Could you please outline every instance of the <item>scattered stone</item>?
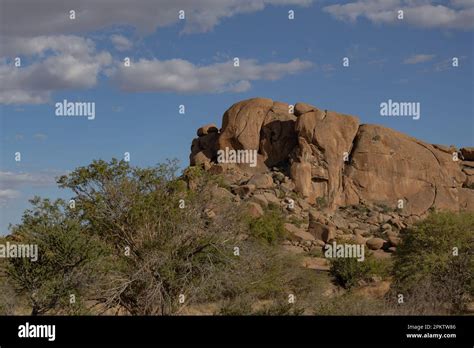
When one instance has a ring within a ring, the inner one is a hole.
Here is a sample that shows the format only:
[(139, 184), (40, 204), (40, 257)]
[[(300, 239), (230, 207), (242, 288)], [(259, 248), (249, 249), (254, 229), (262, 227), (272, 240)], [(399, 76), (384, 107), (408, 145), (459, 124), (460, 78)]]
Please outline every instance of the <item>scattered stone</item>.
[(235, 187), (233, 187), (233, 192), (243, 198), (247, 197), (253, 192), (254, 192), (256, 188), (255, 185), (247, 184), (248, 185), (243, 185)]
[(298, 254), (304, 253), (305, 251), (304, 249), (298, 246), (292, 245), (283, 245), (283, 249), (286, 251), (293, 253)]
[(401, 239), (400, 238), (395, 236), (389, 235), (388, 238), (388, 240), (391, 246), (398, 247), (401, 241)]
[(264, 215), (264, 212), (262, 208), (259, 204), (252, 202), (248, 202), (247, 205), (248, 212), (249, 216), (256, 218), (260, 217)]
[(375, 237), (368, 240), (367, 240), (366, 244), (369, 249), (373, 250), (377, 250), (381, 249), (384, 245), (385, 241), (383, 239)]
[(335, 238), (335, 231), (334, 227), (330, 226), (324, 225), (318, 222), (312, 221), (309, 226), (308, 231), (310, 233), (314, 236), (315, 239), (327, 242)]
[(292, 235), (299, 241), (311, 241), (315, 240), (314, 236), (313, 235), (298, 227), (294, 225), (289, 223), (285, 223), (284, 226), (285, 230)]
[(365, 245), (367, 241), (368, 240), (361, 235), (355, 235), (354, 238), (354, 243), (357, 244), (361, 245)]
[(268, 202), (264, 195), (262, 194), (255, 194), (251, 197), (250, 201), (254, 202), (258, 204), (262, 207), (265, 208), (268, 206)]
[(299, 116), (303, 115), (303, 114), (317, 109), (317, 108), (309, 104), (298, 102), (300, 103), (296, 103), (294, 107), (294, 114), (295, 116)]
[(278, 206), (280, 205), (280, 201), (276, 196), (274, 193), (268, 192), (264, 192), (263, 194), (268, 203), (271, 203)]
[(206, 135), (210, 133), (217, 133), (218, 131), (218, 129), (216, 125), (214, 124), (209, 124), (198, 128), (197, 133), (198, 136), (200, 137)]
[(358, 228), (359, 226), (359, 224), (357, 223), (350, 223), (349, 222), (348, 227), (350, 230), (354, 230)]
[(321, 271), (329, 271), (330, 269), (330, 264), (328, 260), (324, 258), (318, 257), (304, 257), (302, 262), (302, 266), (306, 268)]
[(254, 185), (256, 189), (267, 189), (273, 187), (273, 180), (271, 176), (267, 174), (256, 174), (248, 181), (247, 185)]
[(464, 159), (465, 160), (474, 161), (474, 147), (463, 147), (465, 148), (461, 148), (460, 151)]

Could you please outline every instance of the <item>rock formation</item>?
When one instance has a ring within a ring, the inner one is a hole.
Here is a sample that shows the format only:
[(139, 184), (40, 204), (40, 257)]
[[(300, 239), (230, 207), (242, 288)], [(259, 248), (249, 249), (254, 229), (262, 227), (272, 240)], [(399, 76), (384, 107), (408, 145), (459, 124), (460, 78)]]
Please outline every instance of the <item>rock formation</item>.
[[(244, 192), (247, 198), (260, 195), (265, 200), (265, 192), (253, 192), (257, 189), (269, 189), (275, 184), (287, 195), (293, 192), (304, 198), (308, 206), (319, 205), (333, 211), (339, 207), (375, 204), (397, 210), (400, 215), (421, 217), (431, 209), (450, 210), (474, 210), (474, 147), (458, 149), (451, 147), (429, 144), (391, 129), (376, 125), (361, 124), (357, 117), (320, 109), (306, 103), (298, 103), (293, 106), (263, 98), (255, 98), (236, 103), (225, 112), (221, 130), (213, 124), (198, 128), (198, 136), (192, 143), (190, 159), (191, 165), (201, 165), (210, 172), (223, 174), (238, 194)], [(257, 165), (253, 167), (246, 163), (218, 163), (219, 150), (254, 150), (257, 155)], [(318, 237), (331, 235), (331, 231), (319, 227), (314, 219), (312, 230), (318, 230)]]

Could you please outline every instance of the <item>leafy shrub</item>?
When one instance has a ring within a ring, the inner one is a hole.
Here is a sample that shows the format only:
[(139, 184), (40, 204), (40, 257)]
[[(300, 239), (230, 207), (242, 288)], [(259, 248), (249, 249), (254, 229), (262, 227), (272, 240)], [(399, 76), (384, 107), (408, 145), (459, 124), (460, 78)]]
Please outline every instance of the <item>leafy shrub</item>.
[(263, 241), (269, 244), (274, 244), (279, 241), (283, 240), (286, 234), (284, 227), (285, 220), (281, 212), (275, 207), (269, 206), (269, 208), (265, 209), (263, 216), (256, 218), (251, 218), (249, 221), (249, 229), (250, 235), (258, 240)]
[[(474, 292), (474, 213), (457, 213), (446, 212), (442, 213), (433, 213), (426, 219), (420, 222), (402, 234), (402, 243), (397, 249), (394, 262), (394, 290), (405, 295), (406, 299), (415, 293), (420, 284), (429, 284), (431, 293), (436, 294), (437, 302), (442, 306), (449, 306), (454, 313), (462, 311), (467, 302), (471, 300)], [(457, 248), (459, 254), (455, 257), (453, 248)]]
[(296, 217), (298, 216), (292, 215), (291, 215), (288, 221), (292, 224), (298, 227), (300, 227), (304, 224), (304, 220), (301, 218)]
[(335, 258), (331, 259), (331, 264), (330, 273), (335, 279), (338, 284), (347, 289), (349, 289), (357, 285), (360, 281), (367, 280), (374, 275), (383, 278), (389, 275), (391, 269), (391, 265), (389, 261), (382, 260), (378, 260), (369, 254), (365, 257), (364, 261), (359, 261), (355, 258)]
[(27, 258), (12, 258), (8, 260), (5, 272), (16, 291), (25, 295), (30, 306), (32, 315), (38, 315), (61, 309), (69, 313), (84, 312), (79, 306), (80, 300), (72, 307), (69, 302), (70, 294), (74, 294), (79, 300), (87, 290), (87, 285), (101, 274), (97, 262), (105, 253), (107, 248), (95, 237), (89, 236), (83, 232), (80, 221), (70, 214), (64, 201), (58, 200), (52, 202), (36, 197), (30, 201), (34, 207), (25, 212), (22, 219), (22, 223), (13, 228), (16, 242), (24, 244), (37, 245), (38, 249), (38, 258), (35, 262)]
[(330, 272), (334, 277), (337, 283), (345, 288), (350, 288), (355, 286), (359, 281), (364, 279), (368, 276), (370, 269), (368, 265), (365, 261), (361, 262), (354, 258), (335, 258), (331, 260), (331, 265)]

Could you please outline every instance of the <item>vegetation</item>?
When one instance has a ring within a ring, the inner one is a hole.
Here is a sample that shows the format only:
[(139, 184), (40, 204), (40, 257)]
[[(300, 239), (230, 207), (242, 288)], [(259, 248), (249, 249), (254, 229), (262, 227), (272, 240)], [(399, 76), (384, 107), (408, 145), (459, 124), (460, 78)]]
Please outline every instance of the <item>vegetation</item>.
[(403, 243), (398, 247), (393, 270), (394, 278), (394, 291), (404, 295), (407, 301), (420, 303), (420, 299), (425, 298), (435, 306), (447, 308), (453, 312), (461, 312), (474, 296), (474, 213), (457, 213), (445, 212), (443, 213), (433, 213), (426, 219), (417, 224), (403, 234)]
[(278, 242), (283, 240), (285, 236), (284, 221), (285, 223), (284, 217), (280, 211), (278, 207), (270, 206), (265, 210), (265, 214), (261, 217), (249, 219), (249, 229), (250, 235), (259, 240), (266, 242), (270, 244), (275, 244)]
[(378, 277), (383, 278), (387, 277), (390, 271), (390, 262), (374, 259), (374, 257), (370, 255), (366, 255), (364, 261), (359, 261), (355, 258), (335, 258), (331, 260), (331, 265), (330, 272), (338, 284), (347, 289), (353, 288), (362, 281), (369, 281), (371, 277), (377, 276)]
[[(300, 255), (284, 252), (280, 242), (286, 237), (284, 226), (286, 219), (280, 207), (269, 205), (262, 217), (252, 218), (232, 200), (223, 177), (211, 175), (198, 167), (189, 168), (178, 177), (176, 163), (172, 161), (152, 168), (136, 168), (123, 161), (96, 161), (58, 179), (59, 186), (73, 193), (71, 201), (34, 198), (19, 224), (12, 227), (10, 235), (1, 242), (35, 244), (39, 247), (38, 261), (22, 258), (0, 259), (0, 314), (101, 314), (164, 315), (185, 313), (188, 307), (212, 304), (215, 314), (225, 315), (376, 314), (429, 314), (462, 313), (473, 297), (473, 214), (436, 213), (405, 232), (392, 262), (378, 259), (366, 254), (363, 263), (351, 258), (332, 259), (329, 274), (301, 267), (303, 257), (313, 256), (322, 257), (322, 251), (314, 246), (308, 254)], [(359, 293), (361, 285), (376, 279), (392, 280), (392, 288), (386, 298), (368, 298)], [(397, 294), (403, 294), (406, 306), (396, 303)], [(304, 223), (296, 218), (289, 218), (296, 225)]]

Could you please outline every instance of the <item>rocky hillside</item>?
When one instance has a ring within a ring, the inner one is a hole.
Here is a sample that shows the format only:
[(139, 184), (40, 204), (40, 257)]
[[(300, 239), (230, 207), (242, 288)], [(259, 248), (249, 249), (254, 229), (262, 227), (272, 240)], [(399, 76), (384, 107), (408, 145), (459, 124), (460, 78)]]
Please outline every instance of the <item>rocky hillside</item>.
[[(235, 103), (224, 113), (221, 129), (212, 124), (199, 128), (191, 146), (190, 164), (202, 166), (209, 172), (222, 175), (236, 202), (248, 204), (251, 214), (258, 216), (269, 204), (280, 206), (288, 211), (290, 217), (286, 227), (295, 240), (291, 244), (308, 250), (315, 244), (327, 242), (338, 236), (356, 243), (365, 244), (372, 250), (383, 249), (388, 252), (394, 251), (398, 240), (398, 232), (406, 226), (426, 216), (430, 210), (474, 211), (474, 147), (457, 149), (453, 147), (430, 144), (388, 128), (376, 125), (362, 124), (357, 117), (326, 110), (304, 103), (292, 105), (263, 98), (255, 98)], [(238, 160), (239, 156), (249, 161), (251, 152), (256, 152), (256, 164)], [(236, 159), (227, 155), (235, 150)]]

